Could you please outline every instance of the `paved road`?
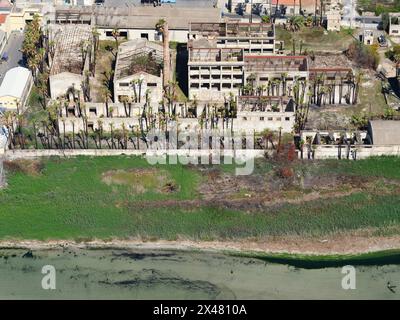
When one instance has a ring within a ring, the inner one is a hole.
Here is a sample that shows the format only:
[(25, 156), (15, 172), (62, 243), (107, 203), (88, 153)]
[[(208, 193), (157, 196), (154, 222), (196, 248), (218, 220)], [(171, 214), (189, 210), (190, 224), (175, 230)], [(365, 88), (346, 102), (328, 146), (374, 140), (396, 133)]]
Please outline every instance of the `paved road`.
[(355, 0), (343, 0), (342, 3), (343, 6), (342, 11), (342, 24), (344, 23), (348, 25), (350, 27), (354, 27), (355, 25), (355, 19), (359, 16), (356, 10), (357, 1)]
[(8, 52), (8, 61), (0, 61), (0, 82), (2, 82), (5, 74), (8, 70), (12, 68), (17, 66), (22, 65), (22, 54), (20, 50), (22, 48), (22, 44), (24, 37), (22, 33), (17, 31), (11, 33), (7, 43), (3, 52)]
[[(163, 4), (166, 5), (171, 5), (181, 7), (199, 7), (197, 8), (206, 7), (212, 7), (216, 2), (216, 0), (176, 0), (176, 4)], [(104, 5), (107, 6), (117, 7), (124, 6), (140, 6), (141, 4), (141, 0), (104, 0)]]

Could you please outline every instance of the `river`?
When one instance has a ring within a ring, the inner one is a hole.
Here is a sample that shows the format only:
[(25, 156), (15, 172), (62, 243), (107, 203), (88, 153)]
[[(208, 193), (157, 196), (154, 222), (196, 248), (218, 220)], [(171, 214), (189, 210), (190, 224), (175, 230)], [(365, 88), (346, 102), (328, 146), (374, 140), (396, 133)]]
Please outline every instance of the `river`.
[[(400, 264), (394, 264), (379, 266), (356, 266), (356, 290), (343, 290), (341, 284), (343, 276), (341, 268), (304, 269), (282, 264), (265, 262), (260, 259), (236, 257), (218, 253), (194, 251), (185, 251), (130, 249), (92, 249), (62, 248), (58, 249), (34, 250), (31, 255), (26, 249), (0, 249), (0, 299), (300, 299), (400, 299)], [(41, 283), (44, 276), (41, 272), (44, 265), (55, 266), (55, 290), (43, 290)], [(388, 284), (398, 287), (389, 289)]]

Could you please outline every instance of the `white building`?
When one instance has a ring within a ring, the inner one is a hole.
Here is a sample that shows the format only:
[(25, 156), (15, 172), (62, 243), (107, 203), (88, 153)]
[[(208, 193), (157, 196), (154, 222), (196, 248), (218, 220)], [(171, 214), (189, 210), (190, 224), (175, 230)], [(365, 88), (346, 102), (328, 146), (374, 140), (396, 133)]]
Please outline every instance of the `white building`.
[(165, 5), (157, 7), (149, 6), (119, 7), (56, 7), (55, 18), (55, 23), (60, 24), (72, 23), (75, 24), (86, 24), (95, 26), (100, 34), (100, 40), (113, 40), (113, 29), (118, 30), (119, 36), (130, 40), (142, 38), (152, 41), (162, 41), (162, 36), (156, 29), (156, 25), (161, 18), (167, 21), (169, 26), (169, 33), (170, 41), (181, 42), (187, 42), (190, 22), (213, 22), (218, 23), (221, 19), (221, 10), (218, 8), (208, 7), (202, 8), (180, 7), (176, 7), (172, 5)]
[(27, 69), (22, 67), (16, 67), (9, 70), (6, 74), (0, 87), (0, 108), (12, 110), (19, 110), (23, 109), (25, 105), (31, 88), (33, 83), (31, 72)]
[(162, 99), (163, 89), (162, 76), (163, 48), (160, 44), (151, 42), (145, 39), (137, 39), (120, 44), (115, 68), (114, 83), (114, 102), (121, 102), (124, 98), (139, 102), (144, 101), (147, 94), (150, 102), (158, 102)]

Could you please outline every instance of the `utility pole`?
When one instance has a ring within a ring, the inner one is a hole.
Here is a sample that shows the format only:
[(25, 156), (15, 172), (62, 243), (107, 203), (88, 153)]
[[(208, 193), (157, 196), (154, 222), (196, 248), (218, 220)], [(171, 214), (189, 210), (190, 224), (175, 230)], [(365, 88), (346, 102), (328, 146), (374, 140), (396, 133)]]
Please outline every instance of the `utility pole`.
[(253, 0), (251, 0), (250, 5), (250, 21), (248, 22), (252, 23), (253, 9)]

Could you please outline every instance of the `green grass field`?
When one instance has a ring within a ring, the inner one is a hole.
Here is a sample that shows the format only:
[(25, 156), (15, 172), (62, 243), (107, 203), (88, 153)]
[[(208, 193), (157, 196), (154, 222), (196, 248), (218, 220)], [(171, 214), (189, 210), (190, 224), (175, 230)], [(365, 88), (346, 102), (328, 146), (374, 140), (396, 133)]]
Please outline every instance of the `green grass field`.
[(302, 27), (298, 32), (291, 32), (286, 30), (280, 26), (276, 26), (276, 39), (279, 41), (284, 41), (286, 51), (287, 50), (292, 50), (293, 42), (293, 38), (296, 42), (296, 50), (299, 51), (300, 41), (304, 42), (302, 48), (316, 51), (327, 50), (341, 51), (347, 49), (350, 43), (355, 40), (351, 34), (351, 30), (346, 30), (344, 29), (339, 32), (327, 31), (323, 28), (318, 28)]
[[(178, 165), (161, 165), (157, 168), (167, 172), (167, 176), (178, 186), (176, 192), (160, 192), (160, 188), (153, 188), (154, 180), (147, 181), (145, 185), (150, 187), (142, 192), (134, 192), (134, 188), (127, 182), (138, 183), (138, 177), (119, 184), (105, 183), (102, 179), (104, 173), (114, 170), (150, 169), (150, 165), (142, 158), (135, 157), (119, 156), (120, 157), (81, 157), (66, 159), (53, 158), (44, 160), (44, 168), (40, 174), (33, 174), (18, 172), (8, 173), (8, 187), (0, 191), (0, 239), (66, 239), (85, 240), (94, 238), (109, 239), (113, 237), (126, 238), (139, 236), (150, 239), (174, 239), (181, 237), (204, 240), (291, 235), (320, 236), (361, 229), (367, 229), (378, 235), (398, 234), (400, 230), (400, 197), (398, 191), (394, 193), (382, 192), (366, 193), (360, 192), (347, 196), (326, 200), (314, 200), (299, 204), (284, 204), (273, 206), (267, 210), (249, 213), (242, 211), (210, 206), (203, 207), (161, 206), (156, 208), (146, 207), (141, 204), (156, 201), (201, 199), (197, 188), (205, 177), (197, 168)], [(333, 174), (369, 176), (400, 180), (400, 158), (384, 157), (355, 161), (326, 161), (315, 163), (296, 163), (296, 171), (301, 172), (309, 171), (318, 174)], [(273, 165), (263, 160), (257, 163), (256, 172), (267, 173), (273, 170)]]

